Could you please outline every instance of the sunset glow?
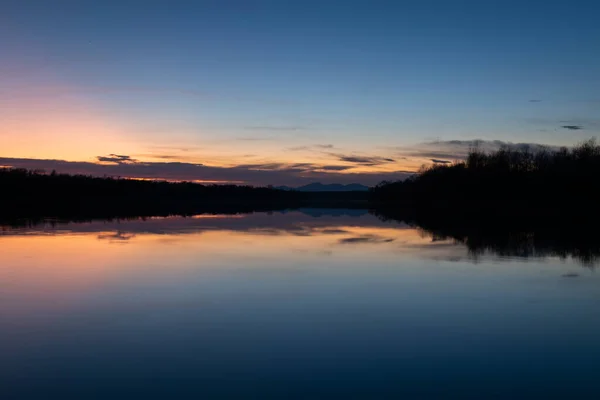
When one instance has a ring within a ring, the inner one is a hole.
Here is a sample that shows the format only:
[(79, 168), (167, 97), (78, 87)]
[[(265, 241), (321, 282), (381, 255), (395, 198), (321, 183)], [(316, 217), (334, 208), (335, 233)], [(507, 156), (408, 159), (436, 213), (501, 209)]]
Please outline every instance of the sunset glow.
[[(423, 166), (460, 160), (475, 142), (491, 148), (513, 143), (539, 143), (552, 146), (571, 145), (600, 132), (594, 100), (598, 84), (587, 71), (600, 69), (600, 59), (594, 55), (597, 26), (578, 14), (579, 31), (558, 41), (555, 20), (534, 14), (525, 19), (535, 21), (540, 37), (523, 36), (506, 27), (497, 37), (495, 47), (485, 43), (486, 26), (512, 17), (510, 12), (492, 17), (482, 9), (476, 23), (467, 18), (464, 31), (453, 31), (454, 19), (438, 15), (430, 22), (430, 9), (416, 5), (383, 13), (368, 9), (351, 11), (325, 6), (313, 13), (310, 8), (269, 8), (251, 17), (202, 4), (167, 12), (173, 19), (161, 20), (166, 11), (159, 5), (147, 5), (143, 14), (130, 7), (115, 8), (108, 4), (96, 11), (70, 9), (40, 2), (34, 11), (18, 2), (4, 8), (0, 34), (9, 39), (0, 44), (3, 61), (0, 66), (0, 165), (137, 178), (296, 186), (312, 182), (376, 184), (382, 180), (402, 180)], [(567, 54), (586, 63), (585, 71), (574, 65), (549, 62), (548, 55), (536, 54), (541, 42), (552, 43), (555, 54)], [(152, 168), (96, 168), (99, 156), (122, 155)], [(507, 81), (501, 73), (517, 68), (520, 73)], [(423, 36), (420, 21), (431, 23), (431, 33)], [(354, 18), (364, 14), (374, 17), (359, 23)], [(395, 15), (414, 15), (400, 24)], [(343, 35), (323, 29), (338, 26)], [(205, 39), (218, 37), (225, 45)]]

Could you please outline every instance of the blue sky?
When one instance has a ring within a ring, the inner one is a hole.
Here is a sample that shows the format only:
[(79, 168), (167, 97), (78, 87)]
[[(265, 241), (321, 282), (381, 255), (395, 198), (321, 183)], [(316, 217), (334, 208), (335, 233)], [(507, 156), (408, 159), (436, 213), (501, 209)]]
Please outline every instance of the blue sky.
[[(600, 33), (600, 4), (593, 1), (174, 1), (66, 1), (4, 0), (0, 20), (0, 116), (12, 121), (0, 130), (4, 157), (45, 158), (86, 161), (112, 153), (127, 154), (140, 160), (159, 162), (161, 156), (215, 166), (308, 162), (322, 165), (340, 162), (339, 154), (394, 158), (395, 163), (360, 165), (345, 172), (370, 173), (410, 169), (426, 161), (426, 157), (402, 157), (434, 142), (443, 148), (446, 141), (496, 140), (567, 146), (597, 135), (600, 130)], [(331, 152), (314, 146), (332, 145)], [(30, 115), (39, 115), (34, 124)]]

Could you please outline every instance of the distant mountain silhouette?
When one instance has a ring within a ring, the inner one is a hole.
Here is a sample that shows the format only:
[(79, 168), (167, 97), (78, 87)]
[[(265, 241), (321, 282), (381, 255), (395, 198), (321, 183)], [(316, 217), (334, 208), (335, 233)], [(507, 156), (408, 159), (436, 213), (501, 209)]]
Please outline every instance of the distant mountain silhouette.
[(357, 183), (344, 185), (342, 184), (323, 184), (319, 182), (309, 184), (295, 188), (287, 186), (280, 186), (276, 189), (285, 190), (292, 190), (306, 192), (333, 192), (356, 191), (368, 191), (369, 187)]

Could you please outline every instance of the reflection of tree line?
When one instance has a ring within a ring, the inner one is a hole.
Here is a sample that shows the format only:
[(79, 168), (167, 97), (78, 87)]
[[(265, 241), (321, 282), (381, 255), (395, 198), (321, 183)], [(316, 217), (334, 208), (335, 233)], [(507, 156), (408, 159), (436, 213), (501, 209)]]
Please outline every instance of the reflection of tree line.
[(448, 216), (410, 211), (402, 213), (383, 209), (371, 211), (383, 220), (403, 222), (422, 230), (434, 240), (453, 240), (466, 246), (473, 257), (489, 253), (504, 257), (555, 257), (566, 258), (571, 257), (588, 266), (592, 266), (600, 262), (600, 235), (597, 231), (597, 221), (591, 220), (584, 223), (568, 219), (562, 220), (553, 218), (537, 217), (526, 219), (512, 219), (501, 216), (475, 217), (466, 217), (459, 214)]

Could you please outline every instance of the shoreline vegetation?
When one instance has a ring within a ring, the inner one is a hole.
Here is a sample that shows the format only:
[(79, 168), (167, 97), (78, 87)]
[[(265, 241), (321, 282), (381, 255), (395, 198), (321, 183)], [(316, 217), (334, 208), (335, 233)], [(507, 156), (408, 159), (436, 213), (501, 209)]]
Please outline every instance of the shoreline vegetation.
[(187, 215), (198, 213), (244, 213), (258, 211), (267, 211), (306, 207), (349, 208), (368, 208), (368, 192), (309, 192), (289, 191), (268, 187), (258, 187), (235, 185), (206, 185), (189, 182), (175, 182), (64, 174), (37, 170), (0, 168), (0, 187), (2, 191), (0, 198), (0, 220), (27, 218), (57, 217), (69, 219), (78, 218), (102, 218), (148, 216)]
[(573, 218), (595, 218), (597, 205), (600, 198), (600, 147), (594, 138), (571, 148), (564, 147), (557, 150), (544, 148), (531, 151), (527, 148), (516, 150), (504, 147), (495, 152), (486, 153), (476, 148), (471, 149), (466, 160), (449, 164), (438, 164), (424, 168), (413, 176), (403, 181), (383, 182), (371, 189), (370, 205), (381, 214), (396, 219), (414, 218), (423, 220), (432, 218), (450, 220), (459, 217), (465, 219), (532, 219), (550, 217)]
[(593, 138), (574, 147), (555, 150), (543, 148), (532, 151), (526, 148), (514, 149), (504, 147), (495, 152), (487, 153), (473, 147), (464, 161), (423, 167), (419, 172), (403, 181), (383, 182), (365, 192), (356, 191), (338, 192), (307, 192), (274, 188), (233, 185), (207, 185), (189, 182), (175, 182), (64, 174), (34, 170), (0, 168), (0, 217), (69, 217), (80, 216), (103, 217), (167, 215), (209, 212), (244, 212), (276, 210), (305, 207), (340, 208), (369, 208), (385, 218), (407, 220), (430, 220), (522, 218), (531, 219), (559, 216), (563, 218), (579, 217), (594, 218), (600, 195), (600, 147)]
[(305, 207), (322, 208), (369, 208), (384, 218), (421, 221), (442, 220), (449, 222), (456, 220), (498, 220), (504, 218), (530, 220), (549, 217), (572, 218), (596, 218), (595, 209), (600, 199), (600, 147), (593, 138), (572, 148), (530, 150), (523, 148), (515, 151), (507, 146), (489, 154), (473, 147), (464, 161), (423, 167), (418, 173), (403, 181), (383, 182), (366, 192), (355, 191), (341, 192), (307, 192), (265, 187), (230, 185), (207, 185), (189, 182), (175, 182), (72, 175), (34, 170), (0, 168), (0, 219), (42, 217), (105, 217), (142, 216), (220, 212), (235, 213), (289, 209)]

